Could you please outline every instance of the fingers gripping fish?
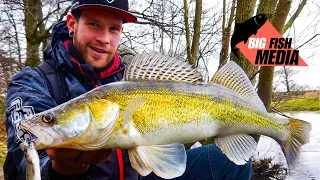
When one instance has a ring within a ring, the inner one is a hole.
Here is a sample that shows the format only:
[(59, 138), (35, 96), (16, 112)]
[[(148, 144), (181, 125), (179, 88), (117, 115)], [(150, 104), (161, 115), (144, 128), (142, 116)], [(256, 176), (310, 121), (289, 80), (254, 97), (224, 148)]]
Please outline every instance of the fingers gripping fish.
[(186, 153), (183, 144), (195, 142), (210, 137), (214, 137), (216, 143), (231, 161), (240, 165), (246, 163), (254, 153), (257, 145), (254, 139), (247, 134), (259, 134), (268, 136), (274, 139), (280, 144), (290, 167), (294, 165), (299, 154), (301, 146), (307, 142), (311, 126), (308, 122), (290, 118), (280, 120), (275, 116), (268, 113), (243, 70), (234, 62), (229, 62), (216, 73), (211, 84), (202, 84), (200, 73), (186, 62), (158, 54), (144, 54), (135, 56), (130, 65), (126, 69), (124, 81), (108, 84), (95, 89), (56, 107), (38, 114), (29, 120), (21, 123), (20, 127), (28, 130), (37, 137), (35, 144), (36, 149), (43, 149), (51, 147), (62, 148), (73, 148), (87, 151), (101, 149), (117, 148), (128, 149), (131, 164), (141, 175), (145, 176), (152, 172), (163, 178), (170, 179), (180, 176), (184, 173), (186, 166)]

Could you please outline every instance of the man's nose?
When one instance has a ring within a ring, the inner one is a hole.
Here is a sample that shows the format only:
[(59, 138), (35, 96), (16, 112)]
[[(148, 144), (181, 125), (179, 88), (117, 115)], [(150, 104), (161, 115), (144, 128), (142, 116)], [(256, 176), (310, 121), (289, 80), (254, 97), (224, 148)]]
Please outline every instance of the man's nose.
[(109, 30), (105, 30), (103, 31), (102, 31), (98, 34), (97, 35), (96, 40), (103, 44), (108, 44), (110, 43), (111, 35), (108, 31)]

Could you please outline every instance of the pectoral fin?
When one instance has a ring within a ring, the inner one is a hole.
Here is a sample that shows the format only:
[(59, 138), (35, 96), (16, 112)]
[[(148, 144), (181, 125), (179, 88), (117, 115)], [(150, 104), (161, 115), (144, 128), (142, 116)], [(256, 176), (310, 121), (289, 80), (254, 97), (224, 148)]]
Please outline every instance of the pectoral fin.
[(129, 150), (129, 157), (132, 165), (142, 176), (148, 175), (152, 171), (158, 176), (165, 179), (170, 179), (181, 176), (184, 172), (186, 168), (186, 154), (184, 146), (181, 144), (174, 143), (176, 144), (161, 145), (145, 146), (140, 146), (134, 149)]
[(236, 164), (238, 165), (242, 165), (246, 163), (254, 153), (256, 148), (257, 144), (253, 137), (249, 135), (245, 134), (239, 134), (237, 135), (233, 135), (224, 137), (216, 138), (215, 137), (215, 142), (216, 144), (228, 158)]
[(123, 113), (123, 126), (122, 124), (123, 129), (128, 129), (129, 127), (129, 123), (132, 118), (133, 115), (136, 110), (137, 112), (137, 109), (141, 106), (142, 106), (146, 99), (144, 98), (146, 97), (136, 97), (130, 100), (125, 108), (125, 109)]

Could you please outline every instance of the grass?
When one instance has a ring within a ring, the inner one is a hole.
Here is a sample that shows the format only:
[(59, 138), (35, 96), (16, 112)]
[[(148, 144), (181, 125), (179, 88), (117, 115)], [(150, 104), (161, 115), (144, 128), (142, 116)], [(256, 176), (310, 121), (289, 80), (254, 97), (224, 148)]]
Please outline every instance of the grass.
[(294, 111), (319, 111), (320, 109), (320, 105), (319, 98), (313, 98), (309, 99), (292, 99), (287, 101), (283, 101), (273, 102), (271, 106), (276, 108), (278, 110), (283, 112)]

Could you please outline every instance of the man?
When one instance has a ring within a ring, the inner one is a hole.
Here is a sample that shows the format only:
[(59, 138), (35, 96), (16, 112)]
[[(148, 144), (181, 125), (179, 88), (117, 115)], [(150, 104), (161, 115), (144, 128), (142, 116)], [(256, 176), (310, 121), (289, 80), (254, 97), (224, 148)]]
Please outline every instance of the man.
[[(45, 60), (51, 62), (52, 67), (61, 72), (66, 84), (64, 91), (67, 93), (67, 100), (74, 98), (94, 88), (104, 84), (121, 80), (125, 68), (116, 52), (120, 41), (120, 37), (123, 30), (123, 23), (136, 22), (136, 17), (128, 12), (128, 0), (72, 0), (71, 13), (66, 16), (66, 21), (57, 23), (52, 30), (52, 38), (44, 55)], [(139, 179), (143, 178), (131, 167), (126, 150), (114, 150), (82, 151), (71, 149), (58, 149), (53, 148), (39, 151), (41, 162), (41, 175), (43, 179)], [(18, 179), (25, 179), (25, 163), (23, 157), (23, 152), (19, 149), (20, 140), (29, 140), (34, 137), (26, 131), (17, 128), (18, 123), (34, 114), (54, 107), (58, 104), (50, 92), (46, 79), (35, 70), (30, 67), (26, 67), (12, 78), (8, 89), (7, 102), (6, 121), (8, 140), (8, 157), (12, 157), (14, 167), (18, 172)], [(212, 145), (187, 151), (188, 159), (186, 173), (179, 179), (249, 179), (251, 171), (250, 163), (244, 166), (237, 166), (229, 161), (216, 146)], [(158, 179), (153, 173), (142, 179)]]

